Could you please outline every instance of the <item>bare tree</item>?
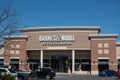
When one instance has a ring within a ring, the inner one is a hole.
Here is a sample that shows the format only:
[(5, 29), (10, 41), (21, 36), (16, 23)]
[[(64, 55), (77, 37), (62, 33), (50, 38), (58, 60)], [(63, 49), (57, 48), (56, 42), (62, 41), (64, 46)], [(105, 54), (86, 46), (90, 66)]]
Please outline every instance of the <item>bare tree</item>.
[[(3, 46), (5, 42), (9, 40), (10, 36), (16, 33), (17, 31), (18, 33), (18, 27), (19, 19), (19, 15), (15, 12), (16, 11), (12, 9), (11, 6), (7, 5), (9, 6), (2, 8), (0, 8), (0, 42), (2, 42)], [(5, 38), (2, 36), (7, 36)]]

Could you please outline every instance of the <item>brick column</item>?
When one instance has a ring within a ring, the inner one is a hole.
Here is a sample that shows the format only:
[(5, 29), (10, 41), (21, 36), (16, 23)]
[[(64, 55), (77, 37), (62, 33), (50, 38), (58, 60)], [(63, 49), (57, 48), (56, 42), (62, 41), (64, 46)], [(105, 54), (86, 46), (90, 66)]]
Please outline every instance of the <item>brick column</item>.
[(109, 69), (114, 70), (118, 70), (118, 60), (116, 59), (111, 59), (109, 63)]
[(91, 59), (91, 74), (96, 75), (98, 74), (98, 59)]
[(91, 43), (91, 74), (96, 75), (98, 75), (98, 49), (97, 42), (94, 40), (92, 40)]

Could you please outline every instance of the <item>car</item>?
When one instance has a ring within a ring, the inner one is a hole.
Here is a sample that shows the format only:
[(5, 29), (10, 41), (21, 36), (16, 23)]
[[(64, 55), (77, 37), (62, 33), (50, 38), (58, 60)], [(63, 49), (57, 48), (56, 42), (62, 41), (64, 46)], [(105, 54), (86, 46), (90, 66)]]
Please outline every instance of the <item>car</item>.
[(120, 69), (119, 69), (116, 74), (116, 76), (120, 78)]
[(15, 80), (18, 80), (17, 73), (11, 69), (7, 68), (0, 67), (0, 72), (2, 77), (3, 76), (6, 74), (9, 74), (15, 77)]
[(5, 65), (0, 65), (0, 68), (7, 68), (11, 69), (12, 66), (8, 65), (9, 66)]
[(102, 71), (97, 75), (102, 76), (116, 76), (116, 71), (114, 70), (105, 70), (103, 71)]
[(32, 71), (29, 75), (29, 80), (34, 80), (43, 78), (47, 79), (51, 79), (55, 77), (56, 75), (54, 71), (50, 68), (39, 68), (37, 69)]
[(30, 71), (17, 70), (15, 70), (16, 74), (17, 72), (18, 80), (28, 80), (28, 76), (30, 73)]

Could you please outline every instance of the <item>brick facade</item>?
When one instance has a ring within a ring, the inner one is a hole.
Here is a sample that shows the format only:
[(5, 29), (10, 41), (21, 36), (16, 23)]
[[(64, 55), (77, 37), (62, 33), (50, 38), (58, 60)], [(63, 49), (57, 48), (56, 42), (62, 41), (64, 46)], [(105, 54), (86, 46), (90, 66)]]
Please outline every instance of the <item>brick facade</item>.
[[(99, 71), (98, 64), (99, 66), (99, 60), (105, 60), (105, 59), (109, 61), (108, 65), (109, 63), (109, 69), (116, 70), (117, 70), (118, 64), (118, 60), (116, 58), (116, 38), (112, 38), (112, 40), (109, 36), (108, 38), (109, 35), (107, 35), (103, 37), (102, 36), (98, 38), (94, 37), (95, 38), (91, 38), (91, 64), (94, 64), (92, 65), (91, 66), (91, 70), (94, 71)], [(106, 48), (105, 49), (104, 44), (107, 43), (109, 44), (108, 48)], [(99, 42), (100, 43), (104, 45), (100, 48), (98, 46)], [(102, 52), (100, 55), (98, 52), (99, 49), (103, 51)], [(105, 50), (106, 49), (109, 51), (106, 55)], [(97, 65), (94, 65), (95, 62)]]
[[(10, 65), (10, 60), (13, 59), (18, 59), (19, 63), (19, 69), (24, 70), (25, 70), (28, 68), (26, 67), (27, 63), (27, 59), (26, 46), (26, 39), (22, 39), (16, 38), (17, 39), (7, 41), (5, 44), (5, 48), (4, 57), (4, 65)], [(11, 53), (12, 50), (13, 53)], [(18, 44), (18, 48), (17, 46)]]
[[(14, 36), (9, 38), (11, 39), (5, 44), (4, 63), (5, 65), (9, 65), (11, 59), (18, 59), (19, 61), (19, 69), (26, 70), (28, 70), (30, 65), (30, 60), (37, 59), (37, 62), (34, 64), (39, 64), (37, 63), (43, 64), (44, 62), (44, 61), (40, 59), (43, 58), (44, 60), (48, 60), (50, 61), (45, 61), (49, 63), (49, 67), (50, 67), (52, 63), (51, 56), (57, 54), (67, 55), (68, 58), (72, 65), (74, 64), (72, 63), (76, 63), (72, 67), (71, 65), (71, 69), (74, 69), (74, 66), (79, 66), (77, 64), (80, 66), (84, 64), (85, 64), (84, 60), (89, 60), (89, 63), (86, 64), (91, 66), (90, 68), (91, 74), (98, 74), (98, 73), (100, 69), (99, 64), (101, 64), (100, 60), (108, 60), (108, 69), (110, 69), (117, 70), (118, 64), (118, 60), (116, 57), (116, 52), (117, 54), (116, 47), (116, 43), (117, 35), (115, 34), (99, 34), (100, 30), (100, 28), (98, 27), (77, 27), (73, 28), (69, 27), (57, 28), (49, 27), (51, 28), (39, 28), (33, 29), (35, 28), (29, 28), (21, 29), (21, 35), (19, 36), (14, 37)], [(47, 36), (45, 35), (49, 36), (53, 35), (52, 36), (56, 35), (56, 37), (52, 37), (60, 40), (62, 39), (58, 39), (62, 36), (65, 35), (72, 36), (70, 35), (74, 36), (74, 41), (40, 41), (39, 38), (41, 36)], [(11, 44), (17, 45), (18, 44), (20, 45), (19, 48), (11, 48)], [(73, 54), (75, 54), (75, 58), (77, 62), (78, 59), (78, 63), (71, 59), (73, 59)], [(81, 73), (78, 69), (78, 71), (71, 70), (77, 73)], [(99, 43), (103, 46), (99, 48), (98, 46)], [(83, 59), (83, 63), (81, 62)], [(57, 36), (58, 38), (56, 38)], [(83, 72), (85, 72), (84, 70)], [(108, 47), (105, 47), (106, 46)]]

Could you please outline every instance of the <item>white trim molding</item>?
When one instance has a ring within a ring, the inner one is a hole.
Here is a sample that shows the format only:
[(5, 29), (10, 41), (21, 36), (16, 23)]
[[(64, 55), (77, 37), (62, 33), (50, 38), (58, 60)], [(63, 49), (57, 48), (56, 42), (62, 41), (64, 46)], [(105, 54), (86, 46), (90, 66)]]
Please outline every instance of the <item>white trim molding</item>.
[(18, 29), (22, 32), (31, 32), (44, 31), (70, 31), (68, 30), (72, 31), (70, 30), (74, 31), (78, 31), (80, 30), (84, 31), (82, 30), (86, 31), (87, 30), (92, 31), (96, 31), (100, 32), (100, 27), (98, 26), (51, 26), (47, 27), (34, 27), (28, 28), (24, 28)]
[(102, 39), (100, 38), (105, 39), (116, 39), (118, 36), (118, 34), (91, 34), (87, 37), (89, 37), (89, 39)]
[(67, 47), (47, 47), (47, 49), (52, 50), (56, 50), (67, 49)]

